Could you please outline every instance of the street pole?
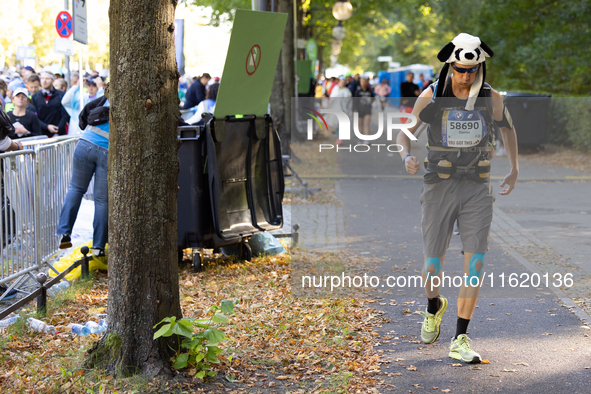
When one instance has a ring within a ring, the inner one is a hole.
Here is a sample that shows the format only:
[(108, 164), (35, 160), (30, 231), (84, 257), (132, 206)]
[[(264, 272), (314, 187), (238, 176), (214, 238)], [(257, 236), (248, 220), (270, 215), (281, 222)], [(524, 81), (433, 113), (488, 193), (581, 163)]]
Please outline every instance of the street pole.
[(79, 83), (80, 105), (80, 110), (82, 110), (84, 106), (84, 100), (83, 102), (84, 96), (83, 87), (82, 56), (82, 44), (80, 44), (79, 47), (79, 69), (78, 67), (79, 76), (78, 85)]
[(293, 58), (294, 66), (294, 78), (295, 82), (294, 86), (294, 90), (296, 101), (296, 113), (297, 111), (298, 86), (297, 63), (297, 50), (298, 52), (297, 42), (298, 38), (297, 37), (297, 0), (293, 0), (293, 10), (294, 16), (293, 14), (294, 24), (294, 60)]
[[(67, 55), (65, 55), (65, 61), (64, 65), (65, 71), (65, 79), (67, 83), (68, 88), (70, 88), (70, 79), (71, 81), (70, 74), (70, 57)], [(65, 7), (64, 5), (65, 11), (69, 11), (69, 0), (64, 0)]]
[[(295, 96), (294, 105), (294, 111), (291, 115), (294, 120), (295, 130), (298, 130), (299, 111), (298, 98), (298, 85), (297, 62), (297, 56), (298, 48), (297, 43), (298, 39), (297, 34), (297, 23), (298, 19), (297, 12), (297, 2), (300, 0), (293, 0), (293, 29), (294, 39), (293, 37), (294, 47), (293, 67), (294, 73), (294, 98)], [(293, 130), (292, 133), (293, 136)]]

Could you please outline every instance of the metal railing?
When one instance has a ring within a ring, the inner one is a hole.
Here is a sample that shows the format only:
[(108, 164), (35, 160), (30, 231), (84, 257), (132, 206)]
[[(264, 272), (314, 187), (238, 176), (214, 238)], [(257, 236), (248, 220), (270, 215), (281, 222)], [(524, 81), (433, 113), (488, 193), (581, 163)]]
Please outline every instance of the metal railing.
[(54, 138), (28, 138), (22, 139), (24, 150), (0, 154), (1, 181), (2, 185), (0, 199), (2, 204), (0, 242), (2, 246), (0, 253), (0, 285), (6, 284), (8, 288), (6, 292), (0, 292), (0, 301), (13, 288), (26, 293), (29, 287), (38, 288), (38, 283), (26, 284), (36, 277), (31, 272), (41, 270), (45, 263), (52, 269), (48, 262), (58, 251), (59, 238), (56, 233), (60, 211), (71, 179), (73, 154), (78, 138), (65, 136)]

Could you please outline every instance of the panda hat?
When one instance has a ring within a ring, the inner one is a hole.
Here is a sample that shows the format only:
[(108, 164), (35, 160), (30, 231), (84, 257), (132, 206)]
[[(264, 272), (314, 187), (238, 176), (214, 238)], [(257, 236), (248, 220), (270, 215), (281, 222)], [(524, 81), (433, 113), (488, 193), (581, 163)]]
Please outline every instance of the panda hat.
[[(466, 110), (473, 110), (475, 102), (483, 86), (486, 73), (485, 58), (494, 56), (494, 52), (483, 42), (479, 38), (466, 33), (462, 33), (457, 36), (441, 50), (437, 56), (440, 61), (445, 63), (441, 71), (436, 90), (435, 97), (442, 97), (448, 82), (447, 78), (451, 63), (459, 62), (465, 65), (473, 66), (483, 63), (477, 72), (475, 80), (471, 87), (468, 99), (465, 106)], [(430, 123), (434, 118), (439, 107), (432, 102), (421, 112), (421, 119), (425, 122)]]

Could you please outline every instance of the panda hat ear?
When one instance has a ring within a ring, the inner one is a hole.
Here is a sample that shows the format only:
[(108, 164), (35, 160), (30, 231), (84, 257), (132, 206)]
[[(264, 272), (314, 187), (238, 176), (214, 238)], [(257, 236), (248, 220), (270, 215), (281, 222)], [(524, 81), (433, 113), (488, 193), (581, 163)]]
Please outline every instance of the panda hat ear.
[(438, 60), (445, 63), (450, 57), (455, 49), (455, 45), (451, 42), (449, 42), (445, 47), (441, 49), (437, 56)]
[(494, 53), (481, 39), (480, 44), (480, 48), (482, 48), (488, 57), (493, 57), (494, 55)]

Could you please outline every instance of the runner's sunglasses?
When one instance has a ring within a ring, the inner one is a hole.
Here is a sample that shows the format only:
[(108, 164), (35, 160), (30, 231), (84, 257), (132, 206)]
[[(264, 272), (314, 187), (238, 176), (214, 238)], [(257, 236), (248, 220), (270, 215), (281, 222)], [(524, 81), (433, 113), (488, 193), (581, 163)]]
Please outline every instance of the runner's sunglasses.
[(469, 69), (458, 67), (452, 64), (452, 68), (459, 73), (465, 73), (467, 72), (471, 74), (477, 71), (479, 67), (479, 65), (476, 66), (472, 68), (467, 68)]

